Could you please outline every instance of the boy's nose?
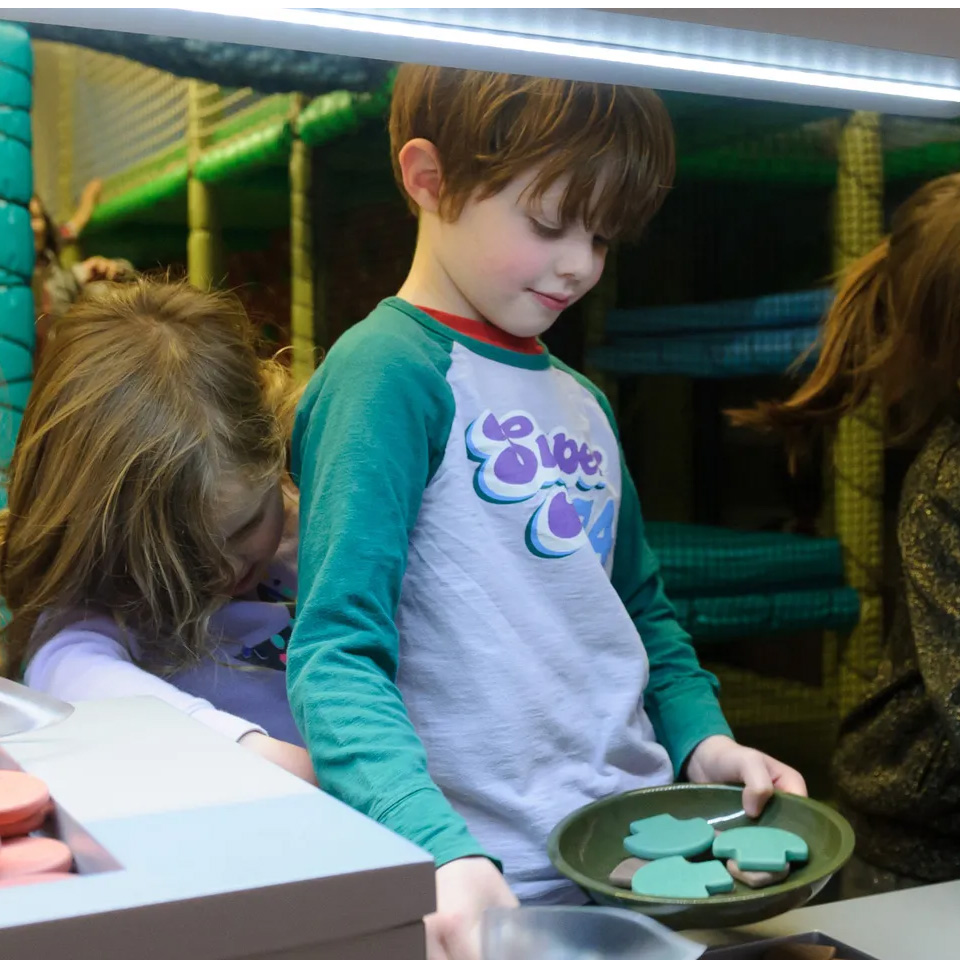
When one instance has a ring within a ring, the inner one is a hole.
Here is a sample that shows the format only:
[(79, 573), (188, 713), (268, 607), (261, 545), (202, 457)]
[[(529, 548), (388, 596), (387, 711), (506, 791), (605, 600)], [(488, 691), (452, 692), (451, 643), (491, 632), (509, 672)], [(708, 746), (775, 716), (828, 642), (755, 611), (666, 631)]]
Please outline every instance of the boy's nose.
[(557, 263), (557, 272), (559, 276), (575, 280), (580, 280), (592, 274), (594, 263), (594, 247), (592, 239), (588, 242), (572, 242), (566, 245)]

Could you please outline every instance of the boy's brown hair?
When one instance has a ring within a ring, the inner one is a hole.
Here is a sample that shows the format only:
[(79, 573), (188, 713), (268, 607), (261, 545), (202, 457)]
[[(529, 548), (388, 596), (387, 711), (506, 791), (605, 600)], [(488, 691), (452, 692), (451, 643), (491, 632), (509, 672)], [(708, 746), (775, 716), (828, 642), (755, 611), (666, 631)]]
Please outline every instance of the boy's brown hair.
[[(663, 103), (653, 91), (633, 87), (406, 64), (399, 68), (394, 88), (389, 124), (394, 175), (405, 196), (398, 154), (408, 141), (422, 137), (435, 145), (441, 165), (440, 215), (455, 221), (469, 198), (485, 199), (498, 193), (514, 178), (537, 164), (542, 166), (527, 198), (535, 204), (559, 178), (570, 176), (559, 209), (564, 224), (582, 222), (608, 239), (638, 234), (658, 210), (673, 180), (675, 162), (672, 126)], [(414, 214), (419, 210), (407, 197)]]

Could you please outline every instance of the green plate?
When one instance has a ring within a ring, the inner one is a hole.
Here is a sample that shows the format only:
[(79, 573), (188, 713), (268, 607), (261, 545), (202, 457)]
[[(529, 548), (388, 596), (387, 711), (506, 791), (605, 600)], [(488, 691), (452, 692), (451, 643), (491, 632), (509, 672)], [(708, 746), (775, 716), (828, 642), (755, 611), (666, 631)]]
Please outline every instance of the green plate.
[[(597, 903), (628, 908), (646, 914), (675, 929), (711, 928), (760, 922), (803, 905), (816, 895), (853, 854), (854, 834), (848, 822), (830, 807), (806, 798), (776, 793), (757, 822), (749, 819), (743, 812), (740, 787), (677, 784), (628, 792), (603, 799), (576, 811), (555, 828), (548, 841), (549, 856), (558, 870), (579, 885)], [(633, 820), (667, 813), (679, 818), (704, 817), (720, 830), (756, 823), (785, 829), (802, 836), (810, 848), (809, 862), (795, 867), (785, 883), (754, 891), (738, 882), (734, 892), (699, 900), (644, 897), (611, 885), (606, 881), (613, 868), (627, 856), (622, 845)]]

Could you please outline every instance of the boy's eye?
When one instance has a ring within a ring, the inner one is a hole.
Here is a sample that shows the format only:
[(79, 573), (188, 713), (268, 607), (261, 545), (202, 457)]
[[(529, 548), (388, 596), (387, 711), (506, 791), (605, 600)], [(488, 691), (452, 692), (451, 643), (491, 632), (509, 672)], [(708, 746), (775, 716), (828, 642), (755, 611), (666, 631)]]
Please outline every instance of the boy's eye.
[(534, 231), (537, 235), (547, 239), (557, 239), (561, 237), (564, 232), (563, 228), (553, 227), (543, 223), (533, 217), (527, 217)]
[(610, 243), (609, 239), (603, 236), (598, 235), (594, 235), (594, 245), (605, 248), (609, 247)]

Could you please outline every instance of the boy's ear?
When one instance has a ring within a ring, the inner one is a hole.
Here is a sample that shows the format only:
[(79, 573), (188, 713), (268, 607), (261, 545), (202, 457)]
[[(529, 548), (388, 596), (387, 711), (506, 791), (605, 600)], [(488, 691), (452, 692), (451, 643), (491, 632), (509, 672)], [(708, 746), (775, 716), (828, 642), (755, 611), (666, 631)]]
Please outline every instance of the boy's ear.
[(407, 142), (400, 151), (398, 158), (405, 190), (414, 202), (425, 212), (438, 213), (442, 172), (437, 149), (433, 143), (423, 138), (417, 138)]

